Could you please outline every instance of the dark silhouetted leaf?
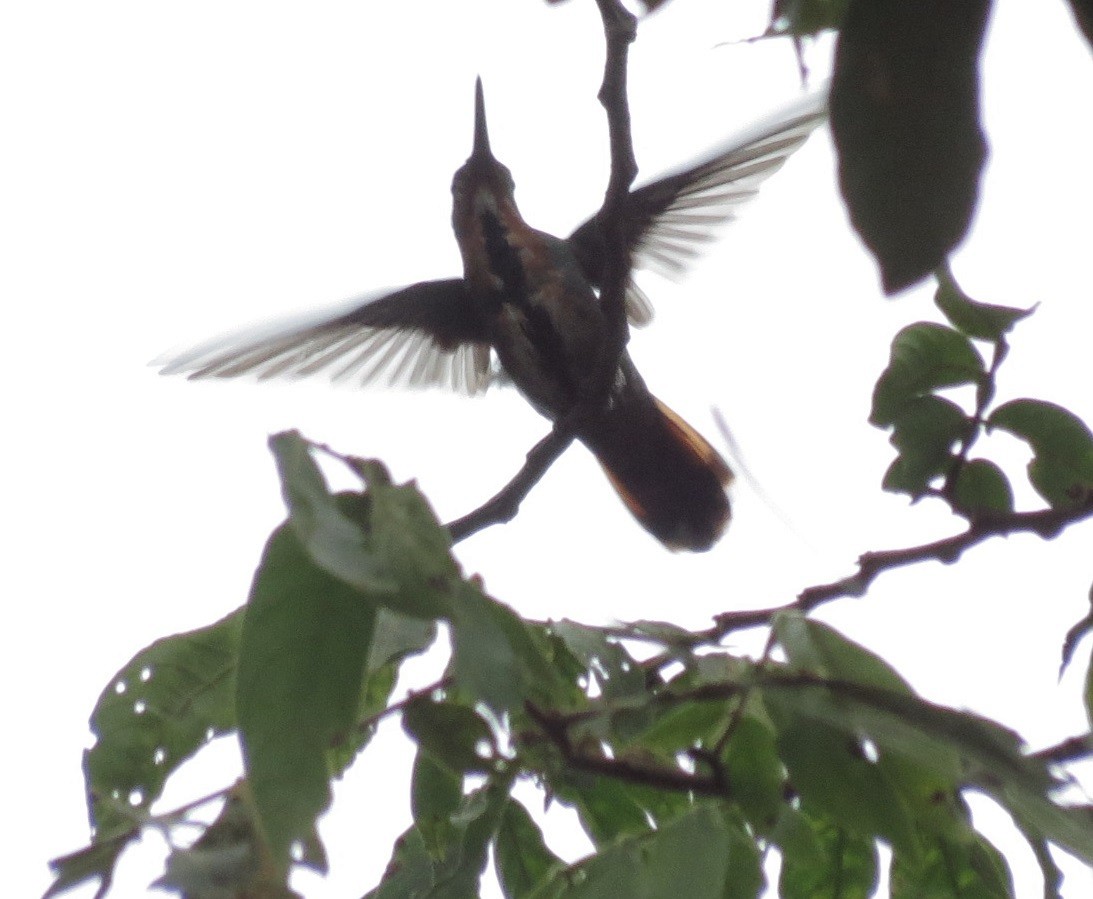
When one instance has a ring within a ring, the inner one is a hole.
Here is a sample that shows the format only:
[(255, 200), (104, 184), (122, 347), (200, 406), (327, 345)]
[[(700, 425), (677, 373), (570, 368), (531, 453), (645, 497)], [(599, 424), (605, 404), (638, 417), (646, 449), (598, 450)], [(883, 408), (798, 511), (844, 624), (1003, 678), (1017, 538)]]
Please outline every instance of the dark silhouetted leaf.
[(903, 328), (893, 339), (889, 364), (878, 380), (874, 390), (870, 422), (880, 428), (892, 425), (904, 407), (914, 399), (941, 388), (978, 383), (986, 373), (982, 358), (967, 337), (950, 328), (929, 322), (920, 322)]
[(980, 174), (986, 155), (986, 142), (979, 123), (978, 61), (990, 2), (986, 0), (918, 0), (850, 0), (837, 43), (830, 103), (832, 132), (839, 157), (839, 180), (852, 222), (877, 259), (885, 291), (890, 294), (913, 284), (936, 270), (964, 236), (976, 204)]
[(1008, 479), (999, 466), (989, 460), (975, 459), (966, 463), (961, 467), (954, 486), (953, 503), (955, 509), (971, 519), (984, 513), (1008, 513), (1014, 511), (1014, 497)]
[(923, 494), (934, 479), (946, 473), (952, 465), (954, 448), (969, 434), (973, 424), (961, 408), (950, 400), (931, 395), (915, 397), (904, 405), (896, 416), (890, 441), (900, 453), (886, 473), (882, 485), (885, 490), (910, 494), (915, 499)]
[(966, 295), (957, 283), (946, 265), (938, 271), (938, 287), (935, 293), (935, 303), (955, 328), (972, 338), (995, 342), (1011, 331), (1015, 323), (1031, 315), (1035, 307), (1026, 310), (977, 302)]
[(1028, 467), (1030, 481), (1041, 496), (1054, 507), (1065, 507), (1085, 501), (1093, 487), (1093, 434), (1083, 421), (1068, 410), (1050, 402), (1028, 399), (1017, 399), (998, 407), (988, 418), (988, 427), (1004, 430), (1028, 442), (1032, 448), (1034, 456)]
[(849, 0), (774, 0), (768, 33), (774, 35), (793, 35), (799, 37), (807, 37), (822, 31), (837, 28), (843, 20)]
[(1086, 38), (1087, 42), (1093, 45), (1093, 0), (1069, 0), (1076, 23)]

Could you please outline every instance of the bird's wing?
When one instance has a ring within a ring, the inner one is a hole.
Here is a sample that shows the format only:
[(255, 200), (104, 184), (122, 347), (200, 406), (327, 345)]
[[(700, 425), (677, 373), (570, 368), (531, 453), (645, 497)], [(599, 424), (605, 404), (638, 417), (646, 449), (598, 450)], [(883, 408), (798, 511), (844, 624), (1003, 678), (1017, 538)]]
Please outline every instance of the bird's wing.
[[(624, 214), (633, 267), (653, 270), (670, 277), (680, 276), (706, 243), (713, 239), (712, 228), (735, 218), (738, 209), (756, 195), (762, 182), (783, 166), (785, 162), (827, 118), (827, 89), (807, 96), (732, 138), (701, 162), (662, 177), (631, 192)], [(567, 241), (590, 282), (597, 287), (601, 285), (606, 248), (595, 215), (574, 231)], [(645, 294), (631, 282), (627, 297), (627, 311), (633, 325), (643, 325), (652, 317), (652, 309)]]
[(444, 387), (470, 396), (483, 392), (490, 382), (490, 344), (462, 278), (418, 283), (404, 288), (360, 297), (335, 309), (233, 334), (157, 361), (163, 374), (186, 374), (190, 378), (228, 378), (253, 375), (260, 379), (305, 377), (322, 373), (334, 380), (361, 385), (377, 383), (413, 387)]

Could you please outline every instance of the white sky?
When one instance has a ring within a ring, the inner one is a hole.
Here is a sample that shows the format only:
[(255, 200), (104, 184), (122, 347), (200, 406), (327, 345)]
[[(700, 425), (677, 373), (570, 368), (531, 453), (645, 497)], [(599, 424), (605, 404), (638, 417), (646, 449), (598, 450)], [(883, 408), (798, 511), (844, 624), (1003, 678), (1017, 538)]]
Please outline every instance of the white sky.
[[(564, 234), (598, 206), (606, 171), (603, 114), (595, 100), (603, 49), (594, 3), (574, 1), (554, 9), (534, 0), (366, 4), (68, 2), (6, 5), (0, 12), (0, 287), (14, 321), (2, 359), (7, 427), (8, 622), (2, 660), (9, 728), (3, 747), (11, 819), (21, 821), (4, 877), (13, 895), (39, 895), (49, 882), (44, 861), (86, 843), (80, 755), (97, 694), (130, 655), (159, 636), (208, 624), (243, 602), (263, 541), (283, 515), (265, 435), (290, 426), (349, 453), (383, 457), (398, 478), (417, 478), (445, 520), (464, 513), (497, 491), (548, 426), (511, 392), (474, 402), (447, 396), (161, 379), (145, 364), (159, 353), (246, 323), (325, 304), (371, 289), (460, 271), (450, 227), (450, 176), (470, 152), (473, 77), (483, 75), (494, 152), (513, 170), (522, 211), (534, 226)], [(476, 535), (457, 549), (464, 564), (524, 615), (602, 622), (650, 616), (702, 627), (716, 611), (789, 601), (802, 587), (847, 574), (860, 551), (910, 545), (956, 531), (958, 522), (877, 489), (892, 453), (885, 436), (863, 422), (892, 335), (905, 323), (933, 315), (929, 288), (882, 300), (872, 264), (845, 223), (825, 130), (784, 168), (684, 285), (647, 279), (659, 312), (652, 329), (635, 335), (631, 349), (652, 390), (713, 438), (710, 406), (722, 409), (755, 475), (790, 527), (747, 485), (735, 490), (735, 521), (723, 542), (707, 556), (668, 555), (632, 522), (585, 450), (575, 447), (550, 472), (513, 524)], [(984, 301), (1042, 307), (1014, 336), (999, 395), (1051, 398), (1093, 421), (1088, 358), (1093, 66), (1061, 3), (998, 2), (985, 67), (985, 111), (993, 150), (976, 229), (954, 264), (965, 289)], [(1055, 684), (1062, 634), (1087, 610), (1089, 525), (1049, 545), (1023, 536), (977, 548), (954, 570), (931, 565), (885, 575), (864, 600), (839, 602), (820, 615), (893, 662), (927, 698), (1001, 718), (1040, 748), (1085, 728), (1076, 673)], [(638, 159), (646, 176), (685, 160), (795, 94), (796, 68), (788, 43), (716, 46), (763, 28), (767, 2), (736, 3), (678, 0), (642, 26), (632, 57), (631, 94)], [(408, 824), (407, 753), (392, 722), (347, 779), (323, 828), (334, 870), (326, 881), (300, 881), (308, 897), (359, 895), (380, 876), (393, 837)], [(168, 792), (168, 806), (227, 783), (232, 751), (220, 745)], [(156, 839), (126, 860), (113, 896), (139, 896), (162, 862)], [(991, 834), (1012, 854), (1019, 895), (1039, 895), (1039, 876), (1028, 854), (986, 809)], [(565, 815), (550, 830), (559, 852), (581, 852)], [(1070, 864), (1066, 894), (1088, 895), (1090, 872)], [(830, 52), (822, 46), (809, 59), (821, 73)], [(999, 442), (1018, 473), (1024, 456)]]

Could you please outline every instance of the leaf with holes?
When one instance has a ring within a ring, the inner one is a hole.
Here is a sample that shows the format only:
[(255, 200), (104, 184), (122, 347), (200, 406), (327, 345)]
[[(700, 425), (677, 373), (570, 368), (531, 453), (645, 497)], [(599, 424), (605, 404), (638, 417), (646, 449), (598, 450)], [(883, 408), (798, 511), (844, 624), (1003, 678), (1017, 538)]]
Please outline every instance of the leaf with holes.
[(158, 798), (169, 775), (214, 736), (226, 734), (235, 727), (235, 672), (242, 616), (240, 609), (206, 628), (162, 638), (142, 650), (114, 676), (95, 706), (90, 723), (96, 744), (84, 753), (84, 769), (92, 825), (104, 834), (133, 823), (120, 811), (128, 801), (137, 809), (146, 810)]

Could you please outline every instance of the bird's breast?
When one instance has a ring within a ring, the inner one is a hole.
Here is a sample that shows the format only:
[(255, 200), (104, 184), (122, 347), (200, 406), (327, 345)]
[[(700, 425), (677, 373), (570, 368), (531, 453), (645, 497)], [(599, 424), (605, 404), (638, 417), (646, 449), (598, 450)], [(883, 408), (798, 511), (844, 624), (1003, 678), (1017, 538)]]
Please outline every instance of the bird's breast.
[(484, 222), (482, 230), (490, 271), (497, 289), (493, 317), (493, 342), (501, 363), (517, 387), (548, 417), (557, 417), (576, 403), (581, 386), (594, 367), (605, 336), (605, 325), (596, 293), (583, 276), (575, 258), (563, 240), (527, 227), (519, 218), (506, 220), (503, 215), (492, 222)]

